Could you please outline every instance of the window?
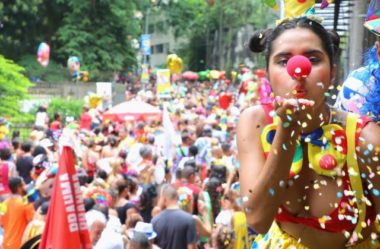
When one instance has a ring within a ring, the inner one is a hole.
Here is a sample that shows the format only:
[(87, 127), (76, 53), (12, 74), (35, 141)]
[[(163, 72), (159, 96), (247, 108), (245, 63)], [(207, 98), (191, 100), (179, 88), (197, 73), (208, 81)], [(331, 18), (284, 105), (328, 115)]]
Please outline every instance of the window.
[(164, 53), (164, 44), (159, 44), (155, 46), (154, 52), (157, 54)]

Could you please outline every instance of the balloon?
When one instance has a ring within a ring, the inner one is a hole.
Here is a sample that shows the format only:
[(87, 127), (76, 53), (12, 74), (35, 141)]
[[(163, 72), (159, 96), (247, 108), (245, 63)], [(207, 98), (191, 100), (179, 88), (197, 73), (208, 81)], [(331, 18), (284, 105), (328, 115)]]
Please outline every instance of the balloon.
[(84, 82), (88, 82), (89, 78), (89, 74), (88, 71), (81, 71), (80, 73), (80, 77)]
[(210, 79), (218, 79), (220, 75), (220, 72), (216, 70), (211, 70), (209, 75)]
[(200, 81), (204, 81), (208, 79), (209, 75), (209, 71), (208, 70), (206, 71), (202, 71), (198, 72), (199, 78)]
[(266, 71), (262, 69), (257, 69), (255, 72), (256, 77), (261, 78), (265, 77), (266, 75)]
[(74, 77), (74, 75), (75, 73), (77, 77), (78, 76), (78, 72), (80, 69), (80, 62), (78, 57), (74, 56), (70, 56), (68, 60), (67, 65), (70, 70), (70, 71)]
[(250, 69), (246, 67), (243, 67), (241, 70), (241, 74), (244, 74), (250, 71)]
[(290, 58), (287, 63), (287, 68), (288, 74), (292, 77), (297, 79), (304, 78), (309, 77), (307, 76), (311, 73), (312, 65), (310, 61), (307, 57), (301, 55), (297, 55)]
[(227, 72), (223, 71), (221, 71), (220, 70), (218, 79), (221, 80), (225, 79), (225, 73)]
[(178, 74), (182, 72), (183, 68), (183, 64), (182, 59), (175, 54), (171, 54), (167, 56), (167, 66), (171, 73), (174, 74), (174, 73)]
[(94, 94), (91, 94), (89, 97), (89, 104), (90, 108), (97, 108), (102, 101), (102, 97), (98, 95)]
[(187, 71), (182, 74), (182, 78), (186, 80), (197, 80), (199, 79), (199, 75), (196, 73), (191, 71)]
[(231, 71), (231, 76), (232, 80), (235, 80), (237, 76), (237, 72), (235, 71)]
[(222, 109), (227, 110), (230, 105), (232, 101), (232, 97), (231, 94), (223, 92), (219, 95), (219, 104)]
[(37, 59), (40, 64), (45, 67), (47, 67), (49, 63), (50, 52), (50, 48), (49, 45), (43, 42), (41, 43), (40, 43), (38, 48), (37, 55)]

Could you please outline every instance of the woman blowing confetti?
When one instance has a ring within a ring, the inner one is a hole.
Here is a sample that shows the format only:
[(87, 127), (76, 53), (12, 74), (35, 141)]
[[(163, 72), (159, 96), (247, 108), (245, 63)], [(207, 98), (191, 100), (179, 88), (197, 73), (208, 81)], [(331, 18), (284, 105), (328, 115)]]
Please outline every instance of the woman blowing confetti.
[(380, 127), (367, 118), (362, 118), (330, 108), (325, 102), (326, 93), (335, 78), (334, 56), (339, 46), (339, 35), (325, 30), (321, 24), (310, 18), (303, 17), (281, 22), (275, 29), (256, 33), (250, 40), (250, 49), (254, 52), (266, 51), (267, 71), (269, 80), (276, 99), (274, 105), (259, 105), (248, 108), (241, 114), (238, 124), (238, 149), (241, 166), (240, 171), (241, 192), (248, 223), (260, 234), (251, 248), (376, 248), (380, 245), (375, 227), (376, 216), (380, 210), (380, 177), (377, 173), (380, 138)]

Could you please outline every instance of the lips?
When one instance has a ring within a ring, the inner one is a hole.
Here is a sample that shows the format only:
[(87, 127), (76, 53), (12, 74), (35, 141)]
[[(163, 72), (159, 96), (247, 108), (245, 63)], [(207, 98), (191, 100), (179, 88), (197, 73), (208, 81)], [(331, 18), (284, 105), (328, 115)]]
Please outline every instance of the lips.
[(305, 98), (305, 97), (307, 93), (306, 91), (302, 86), (298, 85), (294, 88), (293, 93), (293, 94), (296, 98), (300, 99), (301, 98)]

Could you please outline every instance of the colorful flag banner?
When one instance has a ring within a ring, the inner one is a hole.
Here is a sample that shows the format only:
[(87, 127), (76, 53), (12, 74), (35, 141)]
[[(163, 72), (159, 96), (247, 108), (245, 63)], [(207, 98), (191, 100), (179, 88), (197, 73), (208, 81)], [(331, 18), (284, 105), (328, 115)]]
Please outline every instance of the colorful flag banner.
[(78, 177), (76, 171), (74, 153), (70, 147), (66, 146), (62, 149), (59, 161), (59, 166), (54, 185), (45, 227), (42, 237), (39, 249), (75, 248), (78, 249), (91, 249), (92, 245), (90, 239), (85, 216), (85, 210)]

